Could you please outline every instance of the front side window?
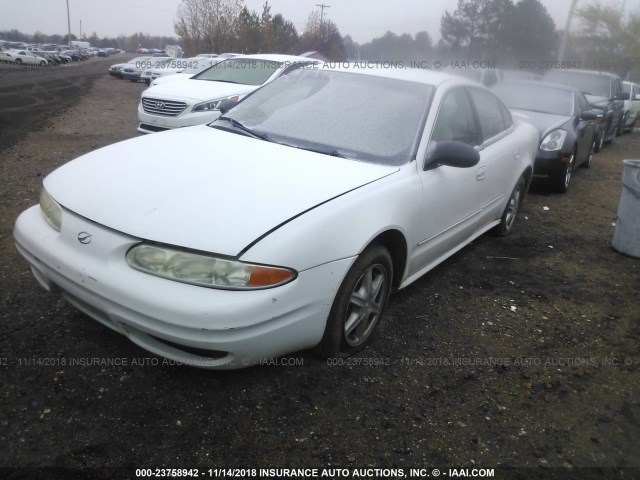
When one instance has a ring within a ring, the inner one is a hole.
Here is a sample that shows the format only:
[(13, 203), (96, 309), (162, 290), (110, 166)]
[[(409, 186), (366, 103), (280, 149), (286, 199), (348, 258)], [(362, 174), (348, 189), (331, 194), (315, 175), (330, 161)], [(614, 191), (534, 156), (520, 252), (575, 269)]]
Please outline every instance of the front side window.
[(464, 88), (456, 88), (446, 94), (442, 101), (434, 127), (431, 140), (440, 141), (446, 140), (451, 141), (458, 141), (473, 146), (478, 144), (478, 135), (472, 107), (467, 93)]

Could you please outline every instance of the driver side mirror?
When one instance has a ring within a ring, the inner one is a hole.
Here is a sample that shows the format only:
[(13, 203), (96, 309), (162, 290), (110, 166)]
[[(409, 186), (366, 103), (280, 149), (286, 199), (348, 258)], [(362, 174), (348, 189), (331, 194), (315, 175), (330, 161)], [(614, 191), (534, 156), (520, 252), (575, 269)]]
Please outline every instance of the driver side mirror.
[(479, 152), (474, 148), (464, 143), (456, 141), (442, 140), (444, 141), (432, 141), (428, 150), (424, 166), (424, 170), (435, 168), (441, 165), (459, 168), (469, 168), (478, 164), (480, 159)]
[(619, 100), (629, 100), (630, 98), (630, 94), (626, 92), (623, 92), (619, 94), (617, 98)]
[(590, 110), (586, 110), (581, 113), (580, 119), (584, 121), (592, 121), (597, 119), (598, 115), (594, 112)]

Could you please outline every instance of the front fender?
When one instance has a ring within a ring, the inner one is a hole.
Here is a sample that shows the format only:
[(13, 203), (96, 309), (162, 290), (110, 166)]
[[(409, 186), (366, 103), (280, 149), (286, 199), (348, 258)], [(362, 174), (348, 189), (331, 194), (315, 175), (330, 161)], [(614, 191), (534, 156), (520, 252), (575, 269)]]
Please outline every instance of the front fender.
[(422, 190), (415, 168), (415, 163), (403, 166), (398, 172), (349, 192), (311, 210), (287, 223), (269, 234), (243, 253), (240, 259), (244, 261), (280, 265), (301, 271), (329, 262), (358, 255), (380, 234), (388, 230), (398, 230), (405, 238), (409, 247), (415, 240), (415, 235), (411, 228), (419, 222), (421, 208)]

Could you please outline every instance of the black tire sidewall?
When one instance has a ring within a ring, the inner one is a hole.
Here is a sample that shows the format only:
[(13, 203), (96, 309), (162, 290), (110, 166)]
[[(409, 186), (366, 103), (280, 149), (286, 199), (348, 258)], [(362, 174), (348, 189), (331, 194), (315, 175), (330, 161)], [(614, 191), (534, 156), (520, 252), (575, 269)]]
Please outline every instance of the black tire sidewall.
[[(352, 355), (365, 348), (372, 340), (376, 334), (390, 295), (393, 277), (393, 265), (391, 256), (386, 248), (380, 245), (374, 244), (366, 249), (356, 260), (347, 273), (340, 286), (335, 297), (330, 311), (322, 340), (315, 349), (316, 353), (326, 358)], [(346, 343), (344, 332), (344, 325), (351, 295), (357, 283), (365, 271), (373, 265), (380, 265), (386, 272), (386, 282), (381, 314), (378, 318), (374, 330), (364, 342), (357, 346), (351, 346)]]
[[(526, 192), (526, 183), (525, 178), (521, 176), (511, 192), (506, 206), (503, 212), (500, 223), (492, 229), (492, 233), (497, 236), (506, 236), (513, 232), (517, 218), (521, 208)], [(513, 223), (510, 227), (507, 224), (507, 217), (509, 208), (509, 204), (514, 194), (519, 188), (521, 191), (519, 202), (517, 206), (516, 217)]]

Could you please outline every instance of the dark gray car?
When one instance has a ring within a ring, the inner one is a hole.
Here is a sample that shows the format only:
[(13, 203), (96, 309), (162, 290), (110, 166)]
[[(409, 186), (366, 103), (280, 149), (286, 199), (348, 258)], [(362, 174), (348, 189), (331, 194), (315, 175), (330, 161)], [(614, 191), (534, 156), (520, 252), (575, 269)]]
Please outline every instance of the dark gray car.
[(629, 96), (623, 92), (621, 78), (613, 73), (584, 70), (557, 69), (548, 71), (544, 76), (545, 81), (563, 84), (574, 87), (583, 92), (592, 107), (602, 110), (603, 114), (602, 126), (598, 136), (596, 150), (600, 149), (603, 143), (608, 143), (622, 133), (623, 123), (623, 114), (624, 102)]

